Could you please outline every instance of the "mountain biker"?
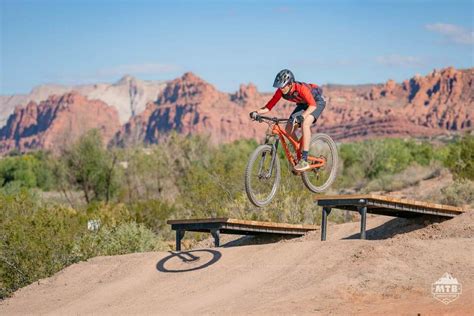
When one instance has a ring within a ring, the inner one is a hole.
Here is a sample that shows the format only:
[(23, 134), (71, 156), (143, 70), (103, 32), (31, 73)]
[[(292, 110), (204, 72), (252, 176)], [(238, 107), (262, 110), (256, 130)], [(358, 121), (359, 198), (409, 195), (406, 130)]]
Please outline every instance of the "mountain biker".
[(286, 100), (296, 103), (296, 107), (289, 117), (289, 121), (286, 125), (286, 132), (290, 134), (294, 139), (297, 139), (293, 126), (297, 124), (302, 127), (303, 133), (303, 147), (302, 158), (295, 167), (295, 170), (301, 172), (310, 169), (310, 165), (307, 160), (311, 136), (311, 125), (316, 122), (324, 109), (326, 103), (322, 95), (322, 90), (318, 85), (305, 83), (296, 81), (292, 72), (287, 69), (282, 69), (276, 76), (273, 85), (277, 89), (273, 96), (264, 107), (250, 113), (251, 119), (258, 120), (260, 115), (267, 113), (271, 110), (282, 97)]

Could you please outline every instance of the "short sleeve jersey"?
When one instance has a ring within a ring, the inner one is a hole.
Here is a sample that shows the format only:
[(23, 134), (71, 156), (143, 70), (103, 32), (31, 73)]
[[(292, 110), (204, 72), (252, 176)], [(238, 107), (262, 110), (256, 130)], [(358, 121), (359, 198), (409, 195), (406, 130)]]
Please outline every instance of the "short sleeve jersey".
[(287, 100), (293, 102), (300, 104), (306, 104), (309, 106), (316, 106), (316, 102), (313, 95), (313, 89), (319, 88), (319, 86), (315, 84), (310, 84), (298, 82), (294, 82), (292, 89), (288, 93), (284, 95), (280, 89), (277, 89), (272, 97), (265, 106), (267, 109), (271, 110), (282, 97)]

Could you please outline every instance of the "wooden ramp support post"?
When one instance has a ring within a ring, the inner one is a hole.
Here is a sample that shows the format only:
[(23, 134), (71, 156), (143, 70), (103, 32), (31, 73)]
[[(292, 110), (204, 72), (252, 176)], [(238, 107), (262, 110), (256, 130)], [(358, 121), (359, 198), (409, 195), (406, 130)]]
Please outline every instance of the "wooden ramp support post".
[[(326, 241), (327, 227), (327, 220), (328, 216), (331, 212), (332, 208), (330, 207), (323, 207), (322, 213), (321, 232), (321, 241)], [(360, 213), (361, 217), (360, 235), (360, 239), (366, 239), (366, 221), (367, 207), (365, 206), (360, 206), (362, 207), (358, 207), (358, 212)]]
[(210, 232), (214, 239), (214, 243), (215, 247), (219, 247), (220, 245), (220, 230), (218, 229), (211, 229)]
[[(177, 229), (176, 232), (176, 251), (181, 251), (181, 242), (185, 234), (185, 231), (187, 230), (181, 229)], [(219, 229), (210, 229), (210, 232), (214, 239), (214, 243), (215, 247), (219, 247), (220, 245), (220, 233)]]
[(327, 222), (327, 218), (331, 211), (331, 208), (329, 207), (323, 207), (322, 214), (321, 233), (321, 240), (324, 241), (326, 240)]
[(365, 204), (364, 206), (360, 206), (358, 207), (358, 211), (361, 217), (360, 235), (360, 239), (366, 239), (366, 221), (367, 207)]
[(184, 236), (185, 232), (185, 230), (176, 230), (176, 251), (181, 251), (181, 241)]

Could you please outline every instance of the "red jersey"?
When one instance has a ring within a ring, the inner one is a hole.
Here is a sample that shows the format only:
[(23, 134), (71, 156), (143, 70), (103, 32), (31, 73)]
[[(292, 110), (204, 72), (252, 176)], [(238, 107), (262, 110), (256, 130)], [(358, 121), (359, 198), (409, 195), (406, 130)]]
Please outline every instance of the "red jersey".
[(293, 102), (297, 103), (306, 104), (309, 106), (315, 106), (317, 105), (312, 92), (313, 89), (319, 88), (319, 86), (315, 84), (310, 84), (298, 82), (294, 82), (293, 86), (289, 92), (284, 96), (280, 89), (277, 89), (275, 93), (265, 106), (267, 109), (271, 110), (282, 97), (287, 100)]

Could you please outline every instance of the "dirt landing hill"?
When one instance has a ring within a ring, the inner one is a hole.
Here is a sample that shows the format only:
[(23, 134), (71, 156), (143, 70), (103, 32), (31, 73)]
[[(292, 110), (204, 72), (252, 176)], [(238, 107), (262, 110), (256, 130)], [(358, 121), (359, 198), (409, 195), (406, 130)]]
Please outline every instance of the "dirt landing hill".
[[(111, 257), (101, 257), (70, 266), (54, 276), (17, 291), (13, 297), (0, 304), (0, 315), (39, 314), (68, 315), (87, 314), (113, 315), (118, 314), (246, 314), (298, 314), (325, 315), (329, 314), (418, 315), (472, 315), (474, 311), (474, 215), (470, 212), (451, 220), (433, 224), (425, 219), (409, 220), (377, 216), (370, 217), (368, 223), (368, 241), (357, 240), (358, 223), (331, 225), (328, 229), (328, 241), (320, 243), (318, 231), (301, 238), (271, 243), (249, 244), (237, 247), (230, 247), (197, 249), (177, 255), (165, 252), (145, 253)], [(447, 271), (462, 284), (462, 293), (457, 300), (446, 305), (432, 297), (431, 287)]]

